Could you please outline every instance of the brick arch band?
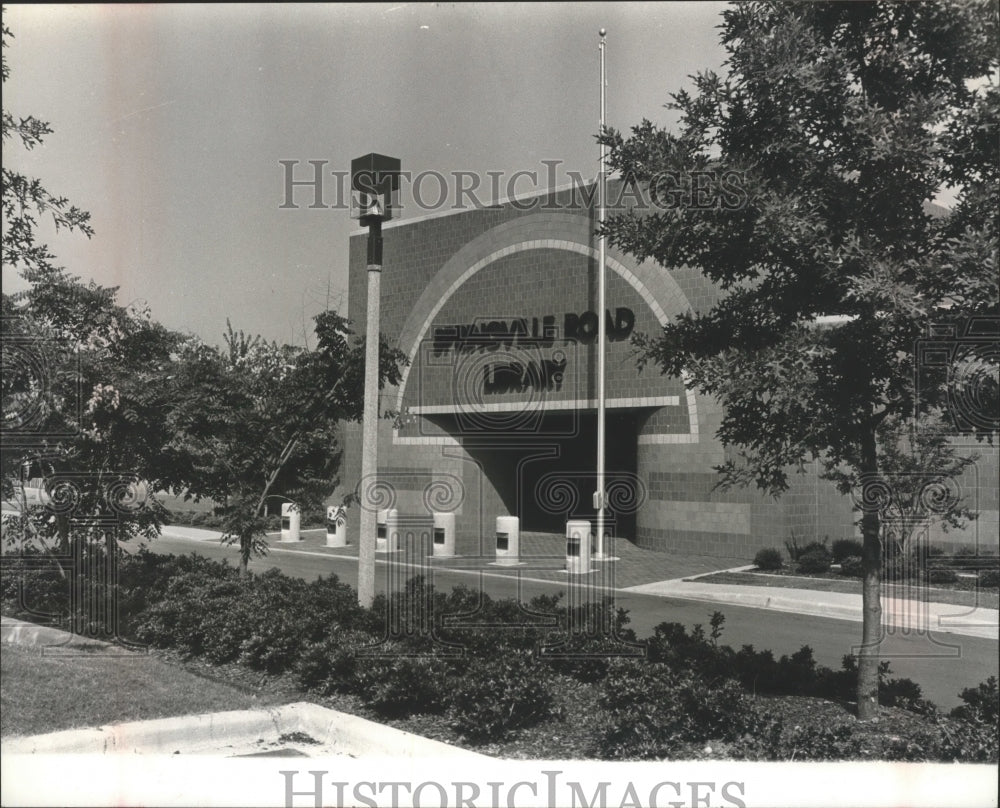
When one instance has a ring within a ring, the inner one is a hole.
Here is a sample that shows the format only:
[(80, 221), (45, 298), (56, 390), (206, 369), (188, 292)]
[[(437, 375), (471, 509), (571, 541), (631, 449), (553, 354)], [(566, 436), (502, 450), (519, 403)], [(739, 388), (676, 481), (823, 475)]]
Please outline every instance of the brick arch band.
[[(532, 250), (545, 249), (564, 250), (599, 260), (599, 251), (591, 246), (590, 219), (563, 213), (537, 213), (497, 226), (464, 245), (436, 274), (410, 311), (400, 332), (399, 347), (409, 358), (398, 387), (396, 411), (402, 412), (407, 382), (421, 343), (438, 313), (457, 290), (475, 274), (503, 257)], [(690, 309), (689, 301), (674, 278), (651, 262), (645, 262), (631, 269), (625, 265), (619, 253), (606, 250), (606, 266), (631, 285), (651, 309), (662, 326), (672, 317)], [(650, 434), (639, 436), (642, 443), (698, 443), (698, 408), (694, 393), (685, 386), (689, 433)], [(402, 437), (394, 428), (393, 441), (398, 444), (456, 444), (452, 437)]]

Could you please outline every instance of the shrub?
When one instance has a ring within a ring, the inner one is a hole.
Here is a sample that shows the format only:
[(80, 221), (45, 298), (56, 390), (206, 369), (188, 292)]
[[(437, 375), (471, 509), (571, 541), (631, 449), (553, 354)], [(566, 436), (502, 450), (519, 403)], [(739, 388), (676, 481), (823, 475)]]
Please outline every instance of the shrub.
[(863, 562), (861, 557), (857, 556), (848, 556), (841, 561), (840, 574), (846, 577), (859, 578), (863, 578)]
[(451, 727), (470, 740), (481, 741), (501, 739), (518, 729), (536, 724), (553, 716), (555, 709), (554, 685), (550, 673), (531, 654), (524, 651), (512, 651), (498, 658), (476, 660), (470, 667), (467, 674), (457, 681), (448, 697), (448, 716)]
[(337, 692), (349, 693), (357, 690), (355, 675), (359, 650), (376, 645), (374, 637), (366, 632), (336, 628), (325, 639), (305, 645), (295, 663), (296, 678), (303, 689), (325, 695)]
[(356, 655), (353, 683), (353, 690), (361, 700), (381, 717), (392, 718), (402, 717), (415, 713), (434, 713), (443, 711), (446, 703), (445, 699), (450, 689), (447, 678), (437, 660), (428, 657), (406, 656), (407, 650), (396, 643), (384, 643), (371, 652), (372, 656)]
[(984, 570), (978, 573), (977, 581), (979, 586), (985, 588), (996, 588), (1000, 587), (1000, 573), (996, 570)]
[(526, 607), (515, 599), (494, 600), (484, 593), (460, 585), (447, 595), (441, 595), (435, 602), (435, 614), (438, 625), (438, 638), (465, 650), (467, 656), (482, 657), (494, 657), (511, 648), (530, 651), (545, 643), (549, 634), (560, 625), (565, 625), (565, 612), (556, 606), (562, 596), (539, 596), (531, 599)]
[(822, 542), (813, 541), (804, 545), (799, 544), (794, 532), (788, 541), (784, 543), (790, 559), (794, 563), (798, 562), (803, 555), (818, 548), (821, 549), (829, 554), (829, 548), (827, 548), (828, 537), (824, 537)]
[(807, 694), (812, 691), (817, 677), (815, 661), (810, 646), (804, 646), (790, 657), (785, 654), (777, 661), (770, 650), (756, 651), (752, 645), (744, 645), (732, 658), (731, 669), (741, 683), (751, 692), (787, 695), (796, 694)]
[(170, 579), (161, 599), (150, 606), (136, 622), (136, 635), (139, 640), (160, 648), (176, 648), (188, 656), (201, 655), (210, 649), (213, 661), (228, 661), (235, 658), (244, 635), (244, 627), (237, 622), (234, 630), (226, 630), (231, 616), (238, 608), (242, 586), (238, 578), (221, 579), (203, 571), (193, 571)]
[(958, 578), (957, 574), (954, 569), (946, 568), (938, 568), (936, 567), (925, 570), (925, 580), (931, 584), (944, 584), (957, 582)]
[(854, 539), (850, 539), (843, 538), (834, 541), (831, 547), (831, 552), (833, 563), (842, 563), (846, 558), (853, 557), (861, 557), (863, 552), (863, 547), (862, 542)]
[(939, 733), (934, 758), (945, 761), (980, 763), (997, 763), (999, 757), (997, 725), (995, 720), (991, 723), (981, 721), (959, 720), (937, 717), (935, 721)]
[(629, 625), (628, 610), (614, 607), (613, 601), (608, 598), (570, 609), (558, 609), (559, 631), (549, 635), (545, 644), (540, 645), (541, 658), (554, 670), (584, 682), (596, 682), (606, 675), (609, 661), (614, 657), (643, 656), (644, 650)]
[(43, 622), (65, 620), (69, 613), (69, 602), (70, 589), (69, 582), (63, 575), (56, 560), (46, 561), (44, 554), (25, 551), (24, 556), (5, 557), (0, 572), (0, 584), (2, 588), (3, 613)]
[(788, 540), (785, 541), (785, 547), (789, 557), (793, 563), (797, 562), (803, 551), (803, 547), (799, 544), (796, 536), (793, 531)]
[(828, 572), (831, 565), (831, 557), (828, 550), (822, 545), (817, 545), (800, 556), (798, 560), (797, 569), (798, 572), (810, 574)]
[(275, 568), (253, 579), (237, 609), (243, 621), (244, 635), (239, 647), (241, 662), (254, 669), (275, 673), (281, 672), (294, 665), (305, 642), (315, 639), (322, 629), (317, 625), (316, 615), (306, 602), (307, 584), (302, 580), (285, 576)]
[(620, 657), (643, 657), (643, 647), (637, 643), (630, 645), (629, 638), (618, 636), (597, 637), (582, 635), (571, 636), (565, 643), (549, 647), (542, 647), (542, 659), (555, 671), (571, 677), (581, 682), (593, 683), (601, 680), (606, 676), (611, 660)]
[(917, 572), (916, 565), (910, 563), (905, 559), (901, 557), (883, 558), (882, 567), (882, 576), (884, 581), (888, 583), (894, 583), (903, 582), (912, 579)]
[(758, 551), (753, 560), (755, 567), (762, 570), (776, 570), (782, 568), (784, 563), (780, 550), (773, 548), (765, 548)]
[(767, 759), (776, 761), (789, 760), (844, 760), (858, 757), (861, 745), (854, 735), (854, 726), (845, 722), (831, 726), (823, 725), (810, 725), (790, 727), (776, 736), (771, 737), (767, 750)]
[(731, 661), (732, 652), (728, 649), (720, 648), (708, 640), (701, 626), (695, 626), (690, 635), (682, 624), (664, 622), (654, 627), (653, 633), (646, 641), (648, 661), (652, 663), (663, 663), (677, 671), (696, 671), (704, 676), (713, 678), (726, 674)]
[(981, 722), (995, 727), (1000, 716), (1000, 691), (997, 678), (992, 676), (974, 688), (965, 688), (959, 695), (965, 705), (953, 708), (951, 716), (968, 721)]
[(600, 697), (601, 706), (607, 713), (607, 720), (599, 735), (593, 752), (605, 759), (640, 759), (661, 758), (678, 753), (691, 744), (710, 740), (736, 741), (747, 736), (758, 737), (767, 733), (774, 721), (754, 704), (750, 696), (733, 679), (713, 684), (703, 677), (690, 673), (677, 673), (665, 665), (656, 663), (619, 662), (613, 664)]
[(932, 703), (923, 698), (922, 689), (918, 684), (907, 678), (887, 678), (879, 684), (879, 703), (885, 706), (891, 706), (922, 714), (932, 714), (937, 710)]

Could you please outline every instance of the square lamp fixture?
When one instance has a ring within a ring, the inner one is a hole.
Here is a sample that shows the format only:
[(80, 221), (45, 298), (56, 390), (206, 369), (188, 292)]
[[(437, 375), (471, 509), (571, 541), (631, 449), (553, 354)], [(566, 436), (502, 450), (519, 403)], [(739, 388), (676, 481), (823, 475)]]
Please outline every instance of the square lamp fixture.
[(401, 160), (376, 153), (371, 153), (351, 161), (351, 218), (357, 218), (361, 225), (367, 225), (376, 220), (385, 221), (392, 219), (393, 208), (398, 206), (398, 195)]

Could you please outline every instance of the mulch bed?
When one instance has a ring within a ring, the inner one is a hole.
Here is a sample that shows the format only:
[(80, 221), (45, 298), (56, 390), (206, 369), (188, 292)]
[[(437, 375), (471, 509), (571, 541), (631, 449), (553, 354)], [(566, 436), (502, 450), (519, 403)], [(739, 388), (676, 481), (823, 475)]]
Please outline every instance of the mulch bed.
[[(237, 663), (214, 665), (197, 659), (185, 660), (174, 651), (153, 651), (168, 663), (210, 680), (224, 683), (260, 698), (262, 705), (307, 701), (374, 721), (425, 737), (466, 748), (496, 758), (526, 760), (570, 760), (595, 759), (591, 746), (603, 723), (604, 714), (598, 703), (599, 686), (582, 683), (568, 676), (560, 676), (557, 700), (559, 717), (519, 731), (506, 740), (481, 744), (469, 743), (451, 728), (445, 716), (434, 714), (418, 714), (399, 719), (384, 719), (364, 706), (355, 695), (337, 694), (325, 697), (301, 691), (292, 673), (270, 675), (251, 670)], [(918, 739), (931, 725), (927, 718), (902, 709), (881, 707), (878, 721), (862, 725), (854, 722), (854, 705), (811, 696), (755, 696), (773, 716), (782, 720), (786, 727), (853, 725), (856, 734), (871, 742), (864, 747), (869, 759), (878, 759), (878, 750), (899, 739)], [(675, 760), (722, 760), (733, 759), (725, 743), (690, 744), (677, 753)]]

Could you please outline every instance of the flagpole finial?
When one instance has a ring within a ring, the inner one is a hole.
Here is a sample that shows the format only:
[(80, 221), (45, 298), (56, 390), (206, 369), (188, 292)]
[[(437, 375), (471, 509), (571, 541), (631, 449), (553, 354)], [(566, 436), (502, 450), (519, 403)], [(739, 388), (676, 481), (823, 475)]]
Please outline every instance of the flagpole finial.
[(603, 39), (606, 35), (606, 29), (602, 28), (599, 30), (599, 34)]

